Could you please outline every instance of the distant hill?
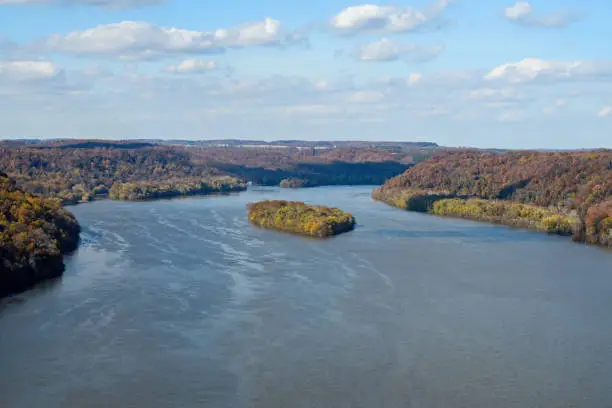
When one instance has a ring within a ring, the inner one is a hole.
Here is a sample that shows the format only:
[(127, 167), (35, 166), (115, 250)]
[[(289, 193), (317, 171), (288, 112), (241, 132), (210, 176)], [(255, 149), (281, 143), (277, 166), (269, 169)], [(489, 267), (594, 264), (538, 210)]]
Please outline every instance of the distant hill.
[(512, 202), (552, 209), (559, 217), (574, 216), (580, 225), (574, 227), (575, 240), (612, 245), (612, 150), (551, 152), (533, 151), (515, 151), (504, 153), (492, 153), (465, 151), (438, 154), (388, 181), (374, 193), (375, 198), (403, 208), (457, 215), (469, 218), (493, 220), (504, 223), (514, 223), (529, 212), (541, 217), (546, 214), (527, 207), (505, 206), (490, 206), (485, 203), (462, 204), (456, 200), (436, 207), (436, 202), (455, 198), (466, 199), (473, 198)]
[[(388, 179), (401, 173), (413, 164), (431, 156), (438, 149), (431, 147), (323, 147), (310, 146), (260, 147), (200, 145), (183, 145), (176, 142), (89, 140), (54, 140), (48, 141), (9, 143), (0, 144), (0, 169), (14, 178), (20, 187), (31, 193), (60, 198), (65, 205), (107, 196), (115, 183), (134, 183), (156, 189), (163, 189), (169, 186), (198, 186), (201, 181), (220, 176), (231, 176), (260, 185), (279, 185), (284, 179), (302, 179), (307, 186), (334, 185), (379, 185)], [(189, 191), (207, 190), (189, 187)]]

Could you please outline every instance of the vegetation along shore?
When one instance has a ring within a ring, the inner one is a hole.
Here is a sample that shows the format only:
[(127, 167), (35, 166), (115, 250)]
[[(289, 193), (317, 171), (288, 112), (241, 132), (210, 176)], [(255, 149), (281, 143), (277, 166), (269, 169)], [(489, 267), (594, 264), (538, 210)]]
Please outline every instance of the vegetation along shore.
[(561, 235), (572, 235), (575, 241), (612, 247), (612, 150), (606, 150), (575, 152), (544, 152), (528, 151), (503, 153), (457, 152), (437, 155), (409, 169), (404, 173), (388, 181), (381, 187), (373, 191), (373, 198), (399, 208), (445, 216), (460, 217), (528, 228)]
[(80, 230), (79, 224), (73, 215), (62, 207), (59, 200), (35, 196), (16, 187), (15, 182), (8, 178), (4, 173), (0, 173), (0, 298), (12, 294), (27, 290), (40, 281), (61, 276), (64, 270), (63, 255), (75, 250), (78, 246)]

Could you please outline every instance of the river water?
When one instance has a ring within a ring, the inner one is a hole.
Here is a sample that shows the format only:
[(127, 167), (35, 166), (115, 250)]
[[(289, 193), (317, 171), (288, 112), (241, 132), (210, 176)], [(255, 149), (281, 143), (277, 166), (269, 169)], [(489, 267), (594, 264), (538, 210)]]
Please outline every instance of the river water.
[[(367, 187), (332, 187), (300, 190), (257, 189), (227, 197), (208, 197), (137, 203), (102, 201), (71, 208), (84, 228), (82, 247), (68, 259), (65, 276), (14, 299), (0, 309), (0, 408), (100, 408), (104, 407), (335, 408), (445, 408), (612, 407), (612, 252), (572, 243), (567, 239), (462, 220), (445, 219), (400, 211), (371, 200)], [(337, 206), (354, 214), (360, 224), (355, 231), (327, 240), (308, 239), (254, 228), (247, 223), (245, 205), (253, 200), (282, 198)]]

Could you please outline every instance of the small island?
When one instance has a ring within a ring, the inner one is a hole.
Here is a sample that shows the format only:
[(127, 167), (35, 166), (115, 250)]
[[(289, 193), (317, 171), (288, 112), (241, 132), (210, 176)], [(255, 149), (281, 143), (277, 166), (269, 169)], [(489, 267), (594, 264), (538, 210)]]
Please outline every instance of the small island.
[(336, 208), (321, 206), (309, 205), (302, 202), (292, 202), (276, 200), (252, 203), (247, 206), (249, 220), (253, 225), (264, 228), (322, 238), (329, 237), (353, 230), (355, 225), (355, 219), (351, 214)]
[(286, 188), (295, 189), (309, 187), (311, 186), (308, 180), (303, 179), (299, 178), (286, 178), (288, 179), (283, 179), (280, 184), (281, 189), (282, 188)]

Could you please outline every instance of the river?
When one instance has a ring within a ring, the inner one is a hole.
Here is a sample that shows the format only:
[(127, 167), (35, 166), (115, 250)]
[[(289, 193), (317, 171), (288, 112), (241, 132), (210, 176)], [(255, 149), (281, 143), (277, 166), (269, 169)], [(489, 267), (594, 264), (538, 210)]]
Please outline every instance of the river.
[[(68, 260), (65, 276), (2, 304), (0, 312), (0, 406), (4, 408), (189, 408), (193, 407), (246, 408), (492, 408), (612, 408), (612, 252), (574, 243), (565, 238), (468, 221), (441, 218), (401, 211), (371, 200), (369, 187), (327, 187), (295, 190), (264, 188), (226, 197), (207, 197), (136, 203), (101, 201), (71, 208), (83, 226), (82, 245)], [(359, 224), (355, 231), (327, 240), (308, 239), (250, 227), (246, 219), (245, 204), (262, 199), (288, 199), (337, 206), (354, 214)]]

